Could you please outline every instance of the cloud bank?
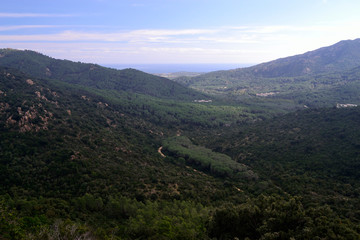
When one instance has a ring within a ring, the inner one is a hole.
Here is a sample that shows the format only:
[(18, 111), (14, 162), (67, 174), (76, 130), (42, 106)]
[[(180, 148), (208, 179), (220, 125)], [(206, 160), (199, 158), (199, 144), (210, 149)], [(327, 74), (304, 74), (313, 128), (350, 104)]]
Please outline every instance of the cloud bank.
[[(355, 29), (359, 29), (360, 23), (353, 22), (345, 25), (325, 24), (306, 26), (277, 25), (251, 26), (227, 26), (210, 28), (184, 29), (151, 29), (119, 30), (115, 28), (106, 28), (96, 31), (89, 31), (82, 29), (75, 29), (69, 30), (67, 26), (47, 25), (17, 25), (0, 27), (0, 47), (8, 47), (24, 49), (32, 49), (59, 58), (66, 58), (77, 61), (103, 63), (178, 63), (258, 63), (307, 51), (331, 44), (344, 39), (352, 39), (357, 37)], [(18, 29), (46, 29), (42, 33), (33, 34), (18, 33)], [(97, 26), (93, 28), (87, 27), (87, 29), (101, 29)]]

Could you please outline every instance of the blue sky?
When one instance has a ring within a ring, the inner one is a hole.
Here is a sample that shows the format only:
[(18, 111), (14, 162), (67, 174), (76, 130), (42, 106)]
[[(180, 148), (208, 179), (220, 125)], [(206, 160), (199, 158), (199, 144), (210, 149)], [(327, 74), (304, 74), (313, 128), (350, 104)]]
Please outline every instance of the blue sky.
[(360, 38), (360, 0), (354, 0), (155, 0), (21, 0), (2, 0), (0, 11), (0, 48), (31, 49), (56, 58), (103, 64), (133, 64), (206, 63), (258, 63), (305, 52), (333, 44), (341, 40)]

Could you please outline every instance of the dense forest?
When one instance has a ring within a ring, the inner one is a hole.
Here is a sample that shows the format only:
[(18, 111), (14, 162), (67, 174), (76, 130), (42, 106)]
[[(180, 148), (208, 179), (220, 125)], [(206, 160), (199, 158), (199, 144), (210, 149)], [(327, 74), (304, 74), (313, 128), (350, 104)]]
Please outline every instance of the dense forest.
[(322, 48), (302, 54), (279, 59), (272, 61), (245, 68), (241, 68), (225, 71), (220, 71), (212, 72), (194, 77), (180, 77), (173, 79), (177, 82), (194, 89), (230, 100), (236, 100), (250, 104), (254, 102), (265, 104), (269, 107), (274, 108), (280, 108), (285, 110), (308, 107), (329, 107), (334, 106), (338, 103), (349, 103), (360, 104), (358, 92), (360, 85), (359, 79), (360, 73), (359, 65), (360, 57), (359, 51), (360, 39), (342, 41), (334, 45)]
[[(344, 48), (356, 49), (359, 45), (358, 41), (340, 43), (332, 48), (324, 48), (300, 57), (323, 56), (312, 72), (301, 75), (296, 72), (274, 76), (266, 71), (255, 76), (253, 68), (243, 70), (253, 81), (236, 83), (231, 90), (197, 92), (195, 84), (205, 84), (209, 90), (215, 85), (196, 81), (201, 77), (211, 82), (211, 74), (171, 80), (131, 69), (121, 70), (110, 69), (96, 65), (54, 59), (35, 52), (3, 49), (0, 53), (0, 239), (360, 239), (359, 193), (360, 111), (356, 105), (360, 100), (358, 93), (358, 67), (349, 63), (356, 61), (356, 54), (349, 56)], [(286, 70), (284, 61), (294, 67), (300, 55), (288, 59), (270, 62), (269, 67)], [(329, 55), (334, 56), (331, 62), (347, 62), (350, 68), (322, 66)], [(266, 90), (280, 93), (258, 96)], [(186, 79), (188, 87), (175, 82)], [(252, 90), (242, 92), (241, 84)], [(318, 87), (309, 87), (310, 82)]]

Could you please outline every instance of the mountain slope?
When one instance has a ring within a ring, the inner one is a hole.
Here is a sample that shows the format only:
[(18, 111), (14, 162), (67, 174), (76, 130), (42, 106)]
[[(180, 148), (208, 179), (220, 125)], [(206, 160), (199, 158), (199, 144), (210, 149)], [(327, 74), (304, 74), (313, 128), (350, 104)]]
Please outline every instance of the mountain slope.
[[(16, 235), (16, 239), (31, 239), (26, 233), (43, 234), (42, 227), (50, 227), (56, 219), (69, 219), (63, 225), (85, 222), (93, 227), (92, 232), (97, 235), (97, 239), (104, 239), (108, 236), (130, 239), (158, 234), (161, 228), (160, 220), (165, 223), (167, 218), (180, 219), (170, 223), (175, 235), (190, 236), (190, 239), (205, 239), (204, 225), (209, 213), (200, 203), (211, 205), (215, 202), (222, 202), (227, 199), (241, 200), (247, 194), (239, 194), (234, 186), (241, 183), (228, 183), (225, 187), (222, 179), (199, 172), (181, 162), (161, 157), (157, 151), (163, 138), (175, 131), (157, 124), (153, 124), (144, 117), (124, 111), (122, 106), (108, 101), (100, 95), (65, 83), (35, 78), (12, 69), (0, 68), (0, 215), (0, 237), (7, 239), (4, 234)], [(142, 214), (146, 214), (148, 220), (153, 218), (147, 227), (156, 229), (146, 233), (143, 232), (144, 224), (137, 228)], [(19, 223), (7, 222), (10, 216), (20, 218)], [(173, 213), (163, 209), (166, 205)], [(192, 215), (180, 213), (188, 210)], [(153, 217), (147, 216), (150, 210)], [(42, 239), (36, 236), (32, 239)]]
[[(297, 55), (279, 59), (264, 63), (259, 64), (251, 67), (235, 69), (226, 71), (218, 71), (205, 74), (192, 78), (191, 82), (197, 82), (207, 78), (215, 79), (217, 78), (222, 79), (226, 78), (227, 80), (232, 82), (245, 80), (250, 77), (267, 78), (292, 77), (314, 74), (328, 73), (349, 70), (360, 65), (360, 39), (353, 40), (347, 40), (341, 41), (333, 45)], [(183, 80), (185, 84), (187, 78), (178, 78), (179, 81)]]
[(302, 196), (307, 203), (320, 202), (330, 205), (345, 217), (360, 220), (360, 212), (354, 210), (358, 200), (360, 185), (359, 179), (360, 153), (360, 107), (355, 108), (339, 109), (334, 108), (328, 109), (317, 109), (300, 111), (242, 128), (236, 132), (232, 131), (223, 135), (210, 145), (218, 151), (223, 152), (240, 162), (252, 167), (260, 176), (268, 176), (275, 184), (288, 193)]
[(247, 69), (255, 76), (260, 77), (272, 78), (275, 77), (292, 77), (313, 74), (326, 73), (347, 70), (359, 66), (360, 60), (360, 39), (356, 39), (354, 40), (347, 40), (341, 41), (333, 45), (305, 53), (272, 61), (254, 66)]
[[(78, 238), (91, 239), (223, 239), (247, 237), (254, 239), (262, 239), (267, 236), (281, 235), (285, 238), (308, 239), (325, 238), (330, 235), (345, 236), (349, 239), (358, 239), (357, 214), (348, 221), (342, 211), (334, 212), (329, 208), (320, 206), (324, 202), (316, 198), (309, 204), (285, 192), (270, 173), (271, 179), (260, 167), (261, 177), (249, 167), (235, 162), (226, 155), (215, 153), (195, 143), (201, 139), (214, 139), (216, 132), (233, 131), (238, 127), (212, 127), (217, 107), (210, 111), (203, 105), (192, 104), (188, 121), (197, 123), (198, 116), (207, 115), (208, 127), (203, 129), (180, 121), (175, 125), (154, 124), (146, 114), (146, 102), (153, 97), (136, 99), (132, 93), (117, 101), (107, 96), (112, 91), (96, 91), (92, 88), (85, 88), (55, 80), (35, 78), (13, 69), (0, 68), (0, 183), (0, 239), (50, 239), (54, 238), (73, 239)], [(173, 138), (179, 140), (171, 143), (173, 147), (182, 147), (182, 153), (176, 153), (169, 145), (165, 158), (158, 153), (162, 140), (173, 135), (178, 135), (190, 132), (197, 138), (188, 139), (184, 136)], [(175, 120), (187, 105), (175, 105), (174, 115)], [(227, 167), (232, 167), (234, 171), (229, 176)], [(226, 115), (231, 118), (234, 107)], [(351, 208), (345, 204), (345, 214)], [(127, 104), (122, 100), (133, 97)], [(249, 163), (256, 168), (262, 164), (258, 164)], [(326, 200), (333, 197), (325, 194)], [(249, 125), (244, 129), (252, 129)], [(251, 225), (247, 220), (252, 219)]]
[(78, 62), (73, 62), (66, 60), (60, 60), (49, 57), (36, 52), (27, 50), (23, 51), (10, 49), (0, 49), (0, 66), (17, 69), (34, 77), (60, 80), (68, 83), (80, 85), (93, 88), (110, 90), (123, 91), (148, 95), (160, 98), (187, 100), (203, 99), (206, 96), (193, 90), (184, 87), (165, 78), (149, 74), (133, 69), (118, 70), (107, 68), (94, 64), (86, 64)]
[[(187, 93), (163, 98), (152, 88), (148, 92), (140, 87), (149, 76), (151, 84), (155, 82), (149, 75), (136, 71), (119, 71), (100, 68), (105, 77), (91, 74), (99, 66), (52, 59), (26, 50), (13, 59), (13, 64), (22, 71), (0, 67), (0, 183), (0, 239), (50, 239), (54, 235), (67, 239), (83, 238), (92, 239), (228, 239), (240, 238), (262, 239), (280, 235), (285, 239), (325, 239), (329, 236), (340, 236), (346, 239), (359, 239), (360, 214), (357, 210), (359, 190), (358, 173), (359, 137), (359, 109), (332, 109), (301, 111), (270, 120), (258, 121), (266, 109), (216, 103), (194, 103)], [(359, 75), (358, 69), (352, 69), (347, 74), (321, 75), (317, 75), (317, 83), (328, 84), (340, 81), (355, 83)], [(44, 74), (43, 67), (52, 66), (52, 73), (57, 77), (38, 78), (25, 73)], [(115, 78), (106, 76), (113, 71)]]
[[(153, 124), (146, 116), (134, 114), (130, 111), (126, 111), (126, 107), (110, 102), (105, 98), (92, 92), (65, 84), (30, 77), (12, 69), (0, 68), (0, 158), (3, 165), (1, 177), (2, 186), (0, 190), (1, 195), (7, 193), (12, 185), (18, 186), (17, 192), (27, 191), (30, 196), (57, 196), (56, 192), (64, 190), (70, 196), (78, 196), (86, 193), (101, 192), (106, 196), (111, 192), (120, 193), (127, 196), (143, 198), (152, 195), (157, 198), (166, 197), (167, 192), (171, 194), (172, 190), (168, 191), (166, 185), (174, 183), (179, 171), (190, 172), (188, 181), (183, 181), (176, 184), (186, 192), (188, 187), (181, 187), (190, 182), (191, 176), (203, 177), (191, 170), (184, 169), (170, 162), (164, 162), (157, 150), (164, 138), (178, 129), (169, 129), (167, 125)], [(211, 184), (222, 184), (220, 180), (213, 179)], [(157, 181), (151, 182), (154, 177), (165, 181)], [(153, 188), (164, 189), (152, 193)], [(106, 185), (106, 190), (100, 187)], [(140, 185), (146, 183), (146, 187)]]
[[(335, 106), (336, 102), (345, 103), (352, 103), (359, 104), (360, 102), (355, 90), (360, 88), (360, 82), (358, 77), (360, 73), (359, 67), (360, 63), (360, 39), (352, 40), (342, 41), (334, 45), (291, 57), (284, 58), (261, 64), (252, 67), (236, 69), (227, 71), (219, 71), (206, 74), (191, 78), (179, 78), (174, 80), (178, 82), (190, 87), (204, 92), (218, 95), (227, 98), (249, 103), (258, 101), (272, 104), (271, 108), (277, 109), (280, 104), (287, 103), (291, 109), (302, 108), (303, 106), (322, 107)], [(344, 94), (350, 90), (351, 94)]]

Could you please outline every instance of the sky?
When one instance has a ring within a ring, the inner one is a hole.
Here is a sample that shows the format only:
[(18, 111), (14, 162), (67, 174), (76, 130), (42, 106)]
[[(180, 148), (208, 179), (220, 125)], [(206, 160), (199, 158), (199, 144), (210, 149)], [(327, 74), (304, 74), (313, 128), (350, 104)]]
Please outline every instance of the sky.
[(302, 53), (333, 44), (342, 40), (360, 38), (360, 0), (354, 0), (70, 0), (1, 0), (0, 15), (0, 48), (30, 49), (55, 58), (91, 63), (106, 64), (214, 64), (219, 63), (254, 64)]

